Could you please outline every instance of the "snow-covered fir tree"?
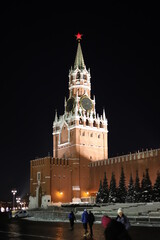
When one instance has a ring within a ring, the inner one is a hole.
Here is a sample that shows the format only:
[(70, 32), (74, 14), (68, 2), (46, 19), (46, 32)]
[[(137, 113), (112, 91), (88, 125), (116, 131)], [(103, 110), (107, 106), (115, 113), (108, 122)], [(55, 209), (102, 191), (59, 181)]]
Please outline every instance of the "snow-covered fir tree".
[(126, 202), (130, 202), (130, 203), (134, 202), (134, 184), (132, 176), (132, 173), (130, 176), (130, 180), (129, 181), (127, 193), (126, 198)]
[(160, 202), (160, 173), (158, 170), (157, 175), (157, 177), (153, 187), (152, 196), (153, 198), (151, 199), (155, 202)]
[(127, 192), (125, 182), (125, 177), (123, 169), (123, 166), (121, 169), (121, 174), (118, 187), (117, 190), (117, 202), (124, 203), (126, 198)]
[(140, 201), (142, 202), (146, 202), (145, 201), (143, 193), (145, 188), (145, 175), (143, 172), (143, 177), (141, 181), (141, 197)]
[(133, 196), (134, 198), (134, 202), (137, 203), (141, 201), (141, 192), (140, 181), (138, 173), (138, 169), (136, 172), (136, 176), (134, 188), (134, 192)]
[(116, 203), (117, 201), (117, 192), (116, 181), (114, 173), (112, 171), (112, 174), (110, 182), (109, 192), (109, 196), (108, 200), (111, 204), (111, 202)]
[(99, 189), (96, 196), (96, 203), (102, 203), (104, 198), (103, 194), (103, 190), (102, 181), (101, 179), (100, 182)]
[(146, 173), (142, 175), (144, 176), (143, 177), (141, 185), (141, 201), (144, 202), (151, 202), (152, 200), (152, 186), (151, 181), (149, 175), (149, 171), (150, 170), (146, 169)]
[(109, 192), (108, 187), (108, 183), (106, 175), (106, 172), (104, 172), (103, 188), (103, 202), (106, 203), (108, 202)]

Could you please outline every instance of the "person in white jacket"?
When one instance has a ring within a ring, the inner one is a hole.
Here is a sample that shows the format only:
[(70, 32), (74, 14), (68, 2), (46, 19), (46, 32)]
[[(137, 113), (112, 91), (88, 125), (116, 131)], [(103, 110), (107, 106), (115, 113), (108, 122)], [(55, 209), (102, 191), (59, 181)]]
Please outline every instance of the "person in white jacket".
[(123, 212), (122, 208), (119, 208), (117, 212), (118, 216), (117, 214), (116, 221), (123, 223), (121, 224), (125, 224), (124, 225), (127, 231), (129, 229), (131, 225), (130, 224), (129, 220), (125, 214)]

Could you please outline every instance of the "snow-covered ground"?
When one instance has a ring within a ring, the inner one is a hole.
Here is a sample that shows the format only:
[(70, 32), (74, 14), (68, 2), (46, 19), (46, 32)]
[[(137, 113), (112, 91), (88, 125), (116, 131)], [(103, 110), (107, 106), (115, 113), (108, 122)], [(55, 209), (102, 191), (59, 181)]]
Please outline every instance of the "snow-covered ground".
[(25, 220), (36, 221), (57, 222), (68, 222), (68, 215), (71, 210), (72, 209), (75, 213), (77, 221), (75, 222), (80, 223), (81, 221), (81, 216), (84, 209), (86, 207), (88, 211), (91, 210), (95, 216), (96, 221), (95, 224), (101, 224), (101, 219), (103, 215), (107, 215), (113, 218), (115, 218), (116, 217), (118, 208), (122, 208), (124, 213), (129, 219), (131, 223), (131, 225), (136, 226), (156, 226), (160, 227), (160, 202), (157, 202), (153, 203), (121, 203), (99, 206), (95, 206), (93, 207), (89, 206), (87, 207), (82, 205), (76, 207), (72, 207), (72, 205), (68, 205), (67, 207), (50, 207), (46, 209), (35, 210), (29, 211), (30, 213), (30, 217)]

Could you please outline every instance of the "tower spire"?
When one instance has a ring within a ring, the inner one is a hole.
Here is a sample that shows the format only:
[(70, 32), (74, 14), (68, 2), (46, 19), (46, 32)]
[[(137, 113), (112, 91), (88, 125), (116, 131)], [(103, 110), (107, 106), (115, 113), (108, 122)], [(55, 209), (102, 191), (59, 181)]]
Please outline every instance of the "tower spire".
[(84, 61), (81, 47), (80, 42), (82, 34), (78, 33), (76, 36), (77, 40), (78, 40), (78, 44), (77, 51), (74, 64), (74, 69), (79, 68), (80, 69), (84, 69), (85, 68), (85, 64)]

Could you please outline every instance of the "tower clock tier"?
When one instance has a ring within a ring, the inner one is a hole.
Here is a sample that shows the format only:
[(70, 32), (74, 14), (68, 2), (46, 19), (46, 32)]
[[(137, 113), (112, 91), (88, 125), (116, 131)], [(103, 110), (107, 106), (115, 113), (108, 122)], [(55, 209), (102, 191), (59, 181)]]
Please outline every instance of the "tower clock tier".
[(85, 96), (81, 98), (80, 103), (83, 109), (88, 110), (86, 111), (91, 110), (92, 110), (93, 106), (91, 99), (86, 96)]

